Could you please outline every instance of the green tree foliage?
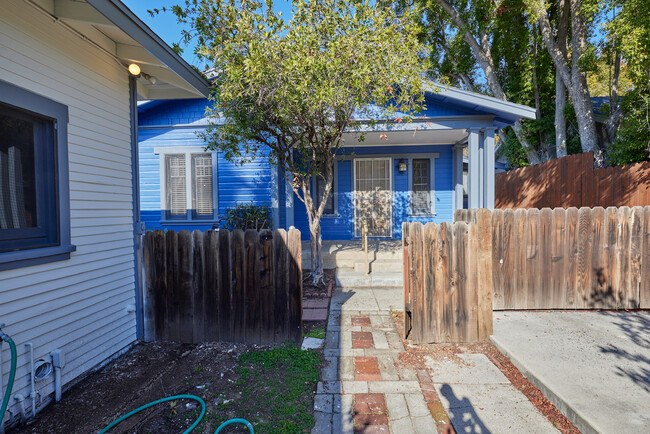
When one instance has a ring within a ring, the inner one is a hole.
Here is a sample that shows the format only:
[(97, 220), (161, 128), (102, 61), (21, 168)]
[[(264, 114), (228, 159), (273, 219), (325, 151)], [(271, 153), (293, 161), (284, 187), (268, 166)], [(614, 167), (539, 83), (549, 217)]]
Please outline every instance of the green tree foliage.
[(607, 155), (608, 162), (615, 165), (631, 163), (647, 160), (650, 156), (650, 3), (646, 0), (621, 0), (607, 1), (603, 0), (604, 6), (613, 17), (605, 26), (607, 32), (608, 44), (619, 49), (626, 68), (626, 72), (632, 84), (632, 88), (621, 98), (621, 109), (623, 113), (616, 137)]
[[(424, 101), (423, 75), (427, 68), (427, 54), (417, 38), (418, 29), (409, 9), (400, 14), (369, 1), (319, 0), (293, 0), (292, 18), (285, 20), (273, 10), (272, 0), (187, 0), (185, 6), (177, 6), (172, 9), (180, 20), (190, 24), (192, 30), (186, 38), (195, 37), (198, 44), (197, 54), (211, 65), (217, 73), (212, 92), (214, 107), (208, 114), (214, 121), (204, 136), (210, 149), (219, 149), (230, 160), (244, 162), (264, 149), (269, 150), (271, 161), (277, 163), (300, 200), (305, 203), (309, 220), (312, 249), (312, 274), (316, 280), (322, 276), (320, 220), (333, 183), (333, 167), (336, 150), (343, 145), (344, 133), (353, 124), (353, 115), (371, 119), (389, 119), (398, 109), (405, 113), (418, 113)], [(327, 182), (321, 200), (312, 196), (310, 181), (317, 174)]]

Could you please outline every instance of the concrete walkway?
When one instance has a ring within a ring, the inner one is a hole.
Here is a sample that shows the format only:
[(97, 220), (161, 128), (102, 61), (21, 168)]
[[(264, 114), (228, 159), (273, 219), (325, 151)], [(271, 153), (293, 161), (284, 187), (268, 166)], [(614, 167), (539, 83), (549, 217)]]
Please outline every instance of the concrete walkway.
[[(483, 354), (463, 354), (456, 360), (438, 360), (428, 356), (423, 363), (408, 363), (411, 356), (421, 357), (423, 352), (405, 349), (390, 311), (402, 311), (402, 289), (336, 288), (331, 302), (325, 346), (326, 365), (322, 371), (315, 401), (316, 424), (311, 433), (390, 432), (397, 434), (446, 432), (446, 423), (451, 422), (457, 432), (487, 433), (514, 432), (539, 433), (556, 432), (551, 423), (539, 413), (528, 399), (511, 385), (502, 373)], [(441, 413), (442, 407), (447, 414)]]
[(401, 310), (401, 290), (337, 289), (332, 299), (324, 352), (327, 365), (323, 369), (315, 400), (315, 410), (316, 424), (311, 433), (347, 433), (355, 431), (370, 433), (436, 433), (437, 429), (423, 394), (417, 372), (396, 362), (404, 347), (389, 310)]
[(541, 390), (582, 432), (623, 433), (648, 432), (650, 425), (650, 312), (495, 312), (493, 342), (533, 384)]
[(457, 360), (445, 359), (441, 361), (430, 358), (426, 361), (437, 392), (456, 432), (461, 433), (548, 433), (558, 432), (548, 419), (538, 411), (525, 395), (515, 388), (495, 365), (483, 354), (460, 354)]

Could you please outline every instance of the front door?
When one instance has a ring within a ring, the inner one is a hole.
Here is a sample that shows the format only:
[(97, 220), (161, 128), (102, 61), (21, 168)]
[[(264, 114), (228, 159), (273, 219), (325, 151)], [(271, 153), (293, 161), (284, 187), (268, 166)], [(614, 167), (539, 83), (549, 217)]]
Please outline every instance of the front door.
[(375, 237), (392, 237), (392, 169), (391, 158), (364, 158), (354, 160), (355, 209), (355, 236), (359, 237), (363, 236), (363, 225), (366, 224), (368, 229), (368, 236)]

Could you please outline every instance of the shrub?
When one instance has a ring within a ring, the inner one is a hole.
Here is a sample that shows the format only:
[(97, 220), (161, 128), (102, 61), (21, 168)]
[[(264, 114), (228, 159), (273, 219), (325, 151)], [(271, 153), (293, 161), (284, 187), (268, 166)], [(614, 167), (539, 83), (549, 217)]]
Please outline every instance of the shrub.
[(265, 204), (257, 205), (252, 202), (235, 203), (233, 207), (227, 208), (225, 214), (220, 216), (220, 227), (228, 230), (239, 229), (245, 230), (248, 229), (262, 230), (260, 229), (272, 229), (271, 212), (270, 206)]

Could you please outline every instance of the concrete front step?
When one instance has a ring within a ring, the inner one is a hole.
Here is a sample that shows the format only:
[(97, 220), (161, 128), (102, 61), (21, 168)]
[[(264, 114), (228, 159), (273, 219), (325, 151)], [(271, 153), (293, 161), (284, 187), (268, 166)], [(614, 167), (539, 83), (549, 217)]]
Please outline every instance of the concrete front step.
[(403, 288), (403, 278), (401, 272), (372, 272), (367, 276), (362, 272), (357, 272), (351, 269), (339, 268), (336, 272), (336, 282), (338, 287), (345, 288), (349, 288), (353, 287), (360, 288)]
[[(403, 269), (403, 264), (401, 260), (381, 261), (373, 261), (369, 263), (370, 272), (393, 273), (401, 273)], [(354, 262), (353, 270), (358, 273), (364, 274), (366, 270), (365, 269), (366, 265), (364, 260), (363, 262)], [(338, 267), (341, 268), (349, 268), (347, 267)]]
[[(323, 241), (322, 250), (322, 257), (324, 268), (330, 269), (343, 267), (346, 268), (354, 268), (356, 263), (365, 264), (365, 253), (359, 240), (351, 241)], [(368, 257), (369, 262), (393, 263), (398, 264), (402, 264), (402, 250), (401, 241), (397, 240), (369, 240)], [(308, 241), (303, 241), (302, 260), (303, 269), (309, 269), (311, 257), (310, 250), (310, 246)], [(393, 271), (400, 271), (400, 268)]]

